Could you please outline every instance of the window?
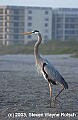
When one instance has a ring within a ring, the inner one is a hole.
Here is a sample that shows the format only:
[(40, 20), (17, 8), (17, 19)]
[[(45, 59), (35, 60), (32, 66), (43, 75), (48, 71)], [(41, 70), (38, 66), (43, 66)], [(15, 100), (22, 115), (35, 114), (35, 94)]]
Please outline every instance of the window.
[(5, 10), (5, 14), (9, 14), (10, 12), (10, 10), (6, 8)]
[(65, 28), (69, 28), (69, 24), (65, 24)]
[(0, 20), (3, 20), (3, 16), (0, 16)]
[(28, 20), (32, 20), (32, 17), (30, 16), (28, 16)]
[(75, 18), (71, 18), (70, 21), (71, 22), (75, 22)]
[(10, 21), (10, 16), (5, 16), (5, 20)]
[(75, 30), (71, 30), (70, 34), (71, 32), (71, 34), (75, 34)]
[(45, 23), (45, 27), (48, 27), (48, 23)]
[(14, 39), (18, 39), (18, 35), (14, 35)]
[(14, 22), (14, 26), (17, 27), (19, 26), (19, 23), (18, 22)]
[(0, 22), (0, 26), (3, 26), (3, 24), (4, 23)]
[(6, 39), (8, 40), (10, 36), (11, 35), (7, 35), (6, 33), (5, 38)]
[(15, 9), (14, 12), (14, 14), (19, 14), (19, 10), (17, 9)]
[(19, 20), (19, 16), (14, 16), (14, 20)]
[(63, 20), (63, 18), (58, 17), (57, 20), (57, 22), (62, 22)]
[(19, 14), (24, 14), (24, 10), (21, 9), (19, 12)]
[(78, 18), (75, 18), (75, 22), (78, 22)]
[(65, 22), (70, 22), (70, 19), (69, 18), (65, 18)]
[(14, 33), (18, 33), (19, 31), (19, 29), (14, 29)]
[(4, 29), (0, 28), (0, 33), (4, 31), (2, 30)]
[(18, 29), (19, 30), (19, 34), (20, 33), (24, 32), (24, 28)]
[(8, 32), (11, 30), (9, 28), (5, 28), (5, 31)]
[(63, 34), (63, 30), (58, 30), (56, 31), (57, 35), (62, 34)]
[(31, 39), (31, 35), (28, 35), (27, 38), (30, 39)]
[(14, 27), (14, 23), (12, 21), (10, 24), (11, 27)]
[(32, 14), (32, 10), (28, 10), (28, 14)]
[(76, 30), (76, 34), (78, 34), (78, 30)]
[(5, 22), (5, 26), (7, 26), (7, 22)]
[(24, 21), (24, 17), (22, 16), (20, 17), (19, 18), (20, 21)]
[(49, 18), (45, 18), (45, 21), (49, 21)]
[(5, 9), (5, 14), (7, 14), (7, 9)]
[(71, 29), (75, 28), (75, 25), (74, 24), (70, 24), (70, 28), (73, 28)]
[(0, 39), (3, 39), (3, 35), (1, 33), (0, 35)]
[(3, 14), (3, 9), (0, 9), (0, 14)]
[(49, 12), (47, 11), (45, 11), (46, 16)]
[(18, 25), (21, 27), (24, 27), (24, 22), (22, 22)]
[(75, 30), (65, 30), (65, 34), (75, 34)]
[(32, 27), (32, 23), (28, 23), (29, 28), (31, 25)]
[(64, 26), (61, 24), (57, 24), (57, 28), (62, 28)]

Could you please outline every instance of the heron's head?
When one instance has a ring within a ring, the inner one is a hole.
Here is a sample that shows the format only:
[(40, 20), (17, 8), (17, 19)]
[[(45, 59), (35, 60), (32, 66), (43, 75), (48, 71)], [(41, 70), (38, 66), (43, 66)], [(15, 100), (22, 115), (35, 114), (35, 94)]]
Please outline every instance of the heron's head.
[(30, 32), (28, 32), (20, 33), (23, 35), (35, 34), (38, 34), (40, 32), (38, 30), (34, 30)]

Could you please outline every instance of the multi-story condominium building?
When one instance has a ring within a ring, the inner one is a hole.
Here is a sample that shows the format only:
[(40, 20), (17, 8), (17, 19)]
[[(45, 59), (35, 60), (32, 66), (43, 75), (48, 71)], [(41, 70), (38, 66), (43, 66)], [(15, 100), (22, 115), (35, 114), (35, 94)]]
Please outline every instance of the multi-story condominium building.
[(32, 40), (36, 40), (38, 38), (36, 38), (37, 36), (36, 35), (32, 35), (24, 36), (21, 34), (19, 34), (25, 31), (31, 31), (35, 29), (39, 30), (42, 34), (44, 38), (43, 40), (49, 40), (53, 39), (58, 40), (78, 39), (78, 9), (74, 8), (57, 8), (53, 9), (49, 7), (32, 7), (14, 6), (0, 6), (0, 44), (2, 43), (3, 45), (8, 44), (19, 42), (23, 42), (25, 45), (28, 41)]
[(24, 28), (25, 24), (24, 17), (25, 13), (23, 12), (25, 12), (25, 8), (24, 7), (10, 6), (0, 6), (0, 43), (4, 44), (2, 45), (8, 44), (13, 42), (17, 42), (22, 40), (23, 42), (24, 40), (24, 36), (23, 36), (19, 33), (24, 32)]
[(52, 38), (58, 40), (64, 40), (73, 39), (77, 39), (78, 41), (78, 9), (74, 8), (56, 8), (58, 9), (53, 9), (53, 13), (52, 11), (53, 16), (52, 19), (53, 17), (52, 24), (53, 22), (52, 29)]
[(40, 7), (29, 7), (13, 6), (0, 6), (0, 42), (5, 45), (5, 44), (9, 44), (13, 42), (18, 42), (18, 41), (26, 43), (31, 40), (35, 40), (36, 38), (36, 36), (35, 35), (31, 36), (32, 35), (24, 36), (19, 33), (26, 31), (31, 31), (35, 29), (39, 30), (42, 34), (46, 40), (48, 40), (52, 38), (52, 8)]
[[(44, 7), (26, 7), (25, 10), (25, 31), (30, 31), (36, 29), (40, 31), (44, 37), (45, 40), (51, 40), (52, 38), (52, 8)], [(38, 36), (34, 35), (27, 35), (29, 36), (25, 36), (25, 39), (29, 41), (29, 40), (33, 39), (32, 40), (38, 39), (36, 37)]]

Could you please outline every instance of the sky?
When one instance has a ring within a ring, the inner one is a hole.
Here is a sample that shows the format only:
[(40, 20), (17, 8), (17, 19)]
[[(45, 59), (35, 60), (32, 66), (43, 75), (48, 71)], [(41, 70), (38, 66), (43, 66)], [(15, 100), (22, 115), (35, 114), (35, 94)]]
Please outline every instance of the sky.
[(69, 8), (78, 8), (78, 0), (0, 0), (0, 5), (10, 5), (23, 6), (35, 6), (48, 7), (56, 8), (60, 7)]

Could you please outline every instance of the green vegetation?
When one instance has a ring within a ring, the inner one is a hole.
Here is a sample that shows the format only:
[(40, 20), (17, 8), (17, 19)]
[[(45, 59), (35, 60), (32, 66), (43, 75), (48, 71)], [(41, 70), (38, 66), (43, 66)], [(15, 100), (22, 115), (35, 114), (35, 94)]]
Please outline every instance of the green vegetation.
[[(65, 41), (56, 41), (52, 40), (54, 41), (50, 41), (43, 44), (41, 44), (39, 48), (40, 48), (40, 53), (43, 54), (73, 54), (73, 57), (78, 57), (78, 41), (73, 40)], [(18, 44), (7, 46), (0, 46), (0, 52), (1, 56), (3, 54), (33, 54), (34, 50), (33, 46), (34, 48), (34, 43), (26, 45), (18, 45)]]

